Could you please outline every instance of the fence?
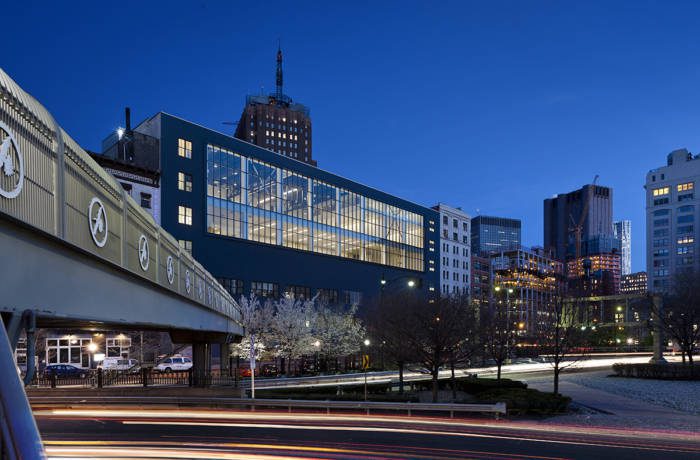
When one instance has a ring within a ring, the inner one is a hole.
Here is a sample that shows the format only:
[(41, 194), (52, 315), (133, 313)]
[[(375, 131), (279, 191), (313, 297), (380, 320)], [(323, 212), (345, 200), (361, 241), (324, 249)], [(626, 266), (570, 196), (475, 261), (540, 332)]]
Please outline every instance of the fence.
[(176, 372), (159, 372), (149, 368), (120, 371), (106, 371), (102, 369), (88, 370), (76, 375), (68, 376), (57, 375), (53, 373), (38, 375), (30, 382), (30, 386), (42, 388), (72, 387), (93, 388), (98, 388), (122, 386), (140, 386), (144, 387), (155, 386), (236, 386), (237, 381), (234, 377), (215, 372), (197, 374), (191, 370)]

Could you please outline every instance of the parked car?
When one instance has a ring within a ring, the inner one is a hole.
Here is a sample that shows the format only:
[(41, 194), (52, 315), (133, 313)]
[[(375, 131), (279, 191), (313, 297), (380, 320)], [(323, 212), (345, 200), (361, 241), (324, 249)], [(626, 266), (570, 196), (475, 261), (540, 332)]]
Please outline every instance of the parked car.
[(262, 376), (269, 377), (276, 377), (280, 374), (279, 373), (278, 367), (274, 364), (263, 364), (261, 367), (260, 372)]
[(160, 363), (155, 367), (156, 370), (161, 372), (184, 371), (189, 370), (193, 365), (191, 358), (176, 356), (167, 358)]
[(66, 364), (56, 364), (52, 365), (48, 365), (44, 370), (44, 376), (47, 377), (54, 375), (58, 378), (84, 378), (88, 375), (88, 371), (85, 369), (79, 368), (75, 366)]

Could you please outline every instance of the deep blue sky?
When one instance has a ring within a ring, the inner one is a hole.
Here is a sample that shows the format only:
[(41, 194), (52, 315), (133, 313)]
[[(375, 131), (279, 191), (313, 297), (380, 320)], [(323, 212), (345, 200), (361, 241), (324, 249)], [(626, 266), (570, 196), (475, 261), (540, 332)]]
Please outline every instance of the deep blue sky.
[(276, 43), (280, 37), (285, 55), (285, 92), (311, 108), (314, 127), (314, 156), (323, 168), (425, 205), (445, 202), (470, 212), (515, 217), (523, 220), (523, 242), (528, 245), (542, 245), (542, 200), (554, 194), (574, 190), (600, 174), (600, 183), (614, 188), (614, 215), (633, 222), (633, 270), (644, 270), (644, 177), (647, 170), (665, 164), (665, 154), (678, 147), (700, 150), (700, 36), (698, 4), (675, 2), (443, 2), (349, 3), (344, 6), (300, 1), (251, 5), (257, 2), (114, 2), (48, 2), (14, 1), (3, 4), (2, 68), (44, 104), (71, 135), (87, 149), (99, 149), (101, 138), (123, 122), (123, 106), (130, 105), (136, 122), (162, 110), (225, 132), (223, 121), (238, 121), (246, 93), (273, 90)]

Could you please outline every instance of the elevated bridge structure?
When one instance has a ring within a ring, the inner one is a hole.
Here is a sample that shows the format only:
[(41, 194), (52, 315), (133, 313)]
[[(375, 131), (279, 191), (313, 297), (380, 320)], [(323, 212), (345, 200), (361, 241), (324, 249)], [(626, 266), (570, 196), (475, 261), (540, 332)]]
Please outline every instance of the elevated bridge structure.
[[(91, 330), (168, 330), (176, 343), (193, 343), (194, 376), (209, 367), (209, 344), (239, 341), (243, 333), (240, 308), (226, 290), (125, 192), (117, 181), (100, 167), (59, 125), (47, 110), (0, 69), (0, 291), (0, 312), (3, 329), (0, 339), (0, 354), (7, 356), (15, 347), (23, 329), (27, 331), (28, 356), (31, 352), (35, 327), (49, 327)], [(0, 361), (0, 380), (17, 379), (17, 373), (6, 358)], [(4, 380), (0, 386), (0, 400), (9, 404), (12, 386)], [(8, 406), (0, 407), (0, 427), (8, 434)], [(10, 457), (24, 458), (5, 441), (1, 450)], [(28, 360), (28, 378), (32, 377), (33, 360)]]

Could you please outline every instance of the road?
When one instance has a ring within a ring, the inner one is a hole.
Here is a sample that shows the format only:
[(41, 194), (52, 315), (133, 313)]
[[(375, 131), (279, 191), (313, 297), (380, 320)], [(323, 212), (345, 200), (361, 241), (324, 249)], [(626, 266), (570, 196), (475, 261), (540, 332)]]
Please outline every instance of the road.
[(700, 438), (697, 433), (624, 429), (609, 427), (580, 427), (530, 421), (497, 421), (486, 419), (460, 419), (347, 414), (329, 415), (317, 413), (255, 412), (220, 411), (207, 409), (176, 409), (139, 407), (95, 408), (73, 409), (42, 409), (34, 412), (49, 455), (53, 458), (163, 458), (300, 459), (536, 459), (683, 459), (700, 458)]

